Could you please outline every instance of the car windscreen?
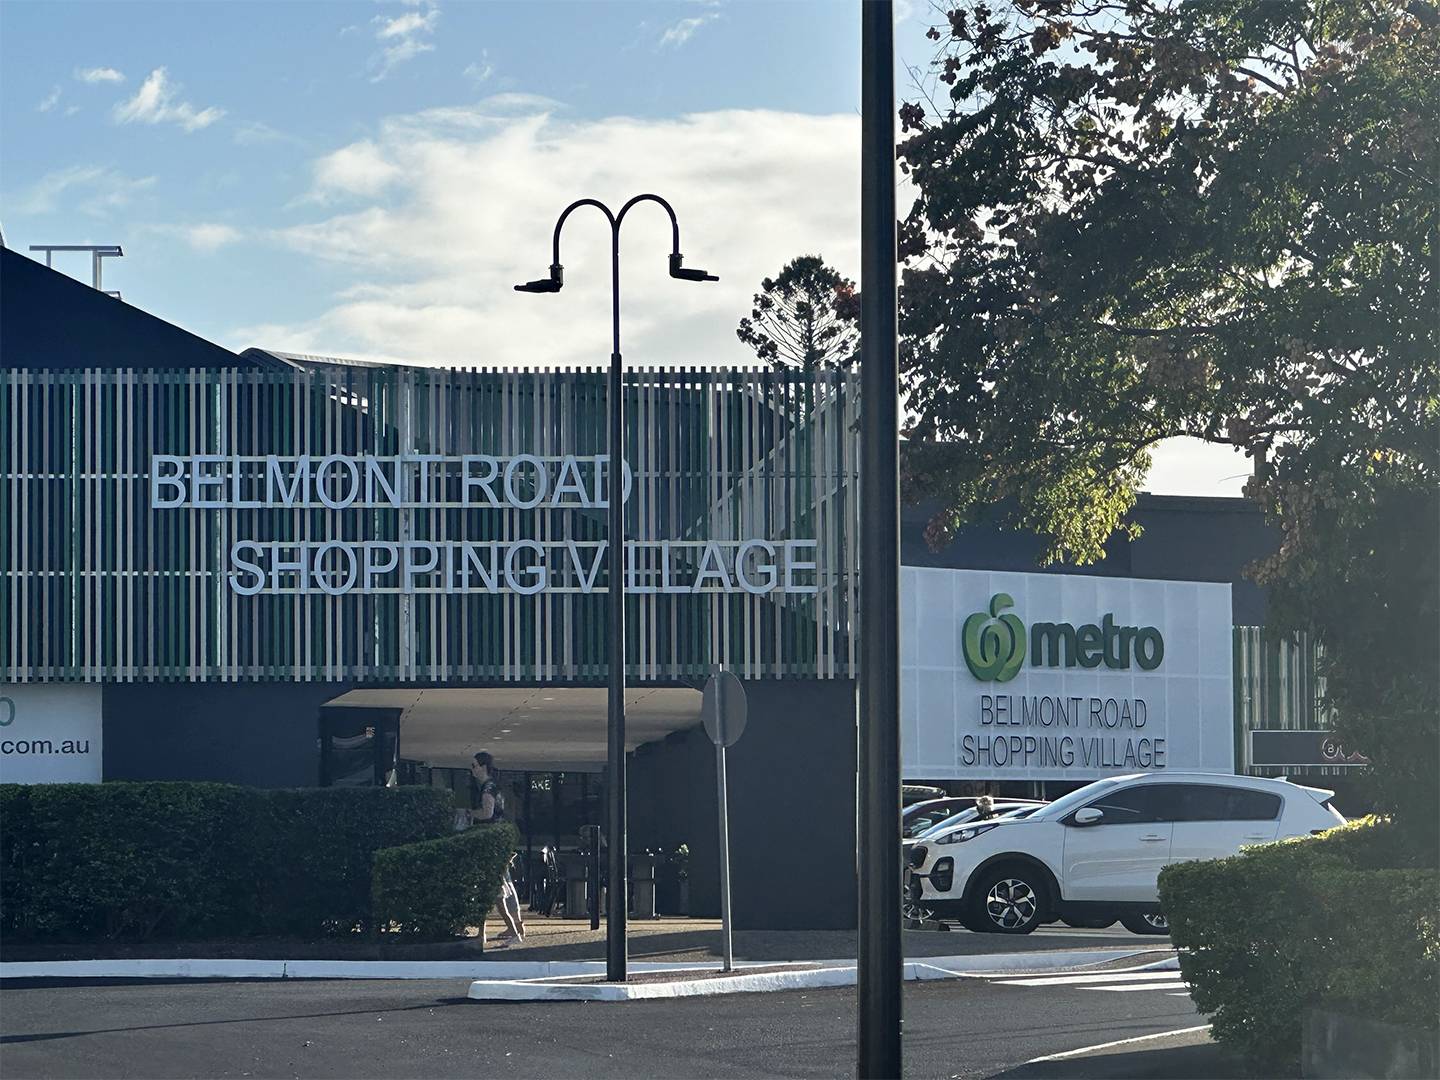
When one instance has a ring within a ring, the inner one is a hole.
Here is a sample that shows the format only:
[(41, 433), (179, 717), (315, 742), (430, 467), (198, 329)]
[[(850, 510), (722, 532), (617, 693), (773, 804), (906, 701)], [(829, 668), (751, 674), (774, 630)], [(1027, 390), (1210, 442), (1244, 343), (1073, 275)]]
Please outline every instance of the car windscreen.
[(947, 820), (954, 815), (973, 806), (974, 799), (954, 798), (952, 799), (932, 800), (907, 807), (902, 817), (904, 835), (908, 837), (916, 836)]
[(947, 817), (916, 834), (918, 838), (926, 838), (939, 833), (952, 827), (975, 819), (980, 811), (973, 807)]
[(1118, 781), (1111, 779), (1102, 779), (1087, 785), (1057, 799), (1041, 809), (1045, 810), (1047, 819), (1058, 818), (1083, 805), (1106, 790), (1116, 785)]

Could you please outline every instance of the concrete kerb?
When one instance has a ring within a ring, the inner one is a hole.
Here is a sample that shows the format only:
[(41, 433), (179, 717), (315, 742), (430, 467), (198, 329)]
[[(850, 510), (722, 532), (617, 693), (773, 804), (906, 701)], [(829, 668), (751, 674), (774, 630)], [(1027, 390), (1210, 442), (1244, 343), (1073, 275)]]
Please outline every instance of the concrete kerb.
[[(538, 977), (511, 979), (484, 978), (473, 981), (466, 996), (476, 1001), (628, 1001), (850, 986), (856, 983), (857, 971), (853, 959), (805, 964), (803, 970), (734, 975), (729, 977), (626, 984), (540, 982)], [(926, 981), (1045, 970), (1068, 971), (1152, 953), (1156, 950), (1061, 950), (928, 958), (904, 963), (904, 981)], [(702, 967), (691, 964), (674, 966), (668, 970), (714, 972), (713, 964)], [(1173, 957), (1142, 966), (1149, 968), (1174, 963)]]
[[(103, 978), (208, 979), (469, 979), (490, 983), (603, 974), (606, 966), (601, 961), (382, 961), (214, 959), (137, 959), (0, 962), (0, 979), (94, 979)], [(1151, 950), (1116, 949), (1062, 950), (923, 958), (906, 963), (907, 979), (925, 979), (1079, 967), (1155, 952)], [(853, 958), (794, 963), (807, 969), (796, 973), (818, 978), (817, 972), (848, 970), (853, 983)], [(712, 966), (688, 962), (631, 962), (635, 972), (686, 971)], [(740, 961), (736, 967), (776, 967), (775, 961)], [(730, 980), (720, 980), (731, 993)], [(792, 973), (775, 973), (789, 978)]]
[[(115, 959), (0, 963), (0, 979), (95, 979), (99, 978), (216, 979), (391, 979), (404, 980), (490, 977), (501, 979), (523, 979), (604, 974), (604, 961), (370, 961), (254, 959)], [(692, 970), (695, 962), (632, 962), (632, 971)], [(745, 962), (739, 966), (762, 966), (757, 962)]]

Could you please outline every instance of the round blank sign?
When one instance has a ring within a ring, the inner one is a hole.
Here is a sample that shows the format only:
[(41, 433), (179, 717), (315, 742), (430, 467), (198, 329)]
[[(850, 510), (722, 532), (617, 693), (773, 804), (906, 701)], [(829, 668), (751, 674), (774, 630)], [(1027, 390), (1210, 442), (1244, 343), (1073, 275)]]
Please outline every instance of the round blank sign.
[[(745, 690), (739, 679), (729, 671), (722, 671), (708, 678), (703, 691), (702, 716), (705, 729), (712, 742), (718, 746), (731, 747), (742, 734), (747, 721), (748, 707)], [(723, 695), (723, 716), (721, 710)]]

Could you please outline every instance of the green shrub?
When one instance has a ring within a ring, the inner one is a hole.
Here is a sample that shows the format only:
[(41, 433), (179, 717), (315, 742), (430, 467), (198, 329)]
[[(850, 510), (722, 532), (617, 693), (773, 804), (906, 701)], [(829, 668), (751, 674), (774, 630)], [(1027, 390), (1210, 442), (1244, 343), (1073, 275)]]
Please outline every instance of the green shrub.
[[(1440, 871), (1413, 867), (1393, 827), (1368, 818), (1322, 835), (1257, 846), (1228, 859), (1172, 865), (1160, 874), (1160, 896), (1193, 998), (1201, 1011), (1212, 1014), (1214, 1037), (1235, 1049), (1256, 1070), (1292, 1069), (1298, 1061), (1302, 1018), (1308, 1009), (1322, 1006), (1377, 1020), (1434, 1028), (1440, 983)], [(1400, 861), (1399, 868), (1379, 864)]]
[(465, 830), (450, 837), (382, 849), (374, 853), (373, 910), (378, 925), (398, 932), (432, 938), (456, 934), (471, 926), (480, 926), (500, 891), (502, 876), (519, 837), (511, 825), (499, 823)]
[(453, 798), (449, 790), (423, 787), (381, 788), (382, 787), (281, 790), (265, 792), (265, 826), (271, 831), (266, 848), (279, 853), (295, 852), (295, 857), (278, 857), (261, 878), (263, 886), (262, 908), (267, 912), (270, 932), (303, 935), (344, 932), (370, 924), (372, 857), (377, 850), (443, 836), (451, 830), (454, 815)]
[(0, 785), (0, 932), (19, 938), (66, 940), (136, 940), (346, 932), (366, 927), (370, 920), (370, 865), (376, 848), (444, 835), (453, 815), (448, 791), (426, 788), (341, 788), (271, 791), (210, 783), (120, 782), (102, 784)]
[(216, 784), (121, 784), (106, 785), (66, 784), (22, 788), (6, 784), (0, 808), (0, 836), (4, 836), (6, 885), (1, 923), (6, 931), (37, 937), (65, 936), (86, 939), (145, 939), (179, 933), (212, 934), (252, 920), (257, 869), (252, 831), (246, 827), (253, 818), (254, 799), (245, 789)]

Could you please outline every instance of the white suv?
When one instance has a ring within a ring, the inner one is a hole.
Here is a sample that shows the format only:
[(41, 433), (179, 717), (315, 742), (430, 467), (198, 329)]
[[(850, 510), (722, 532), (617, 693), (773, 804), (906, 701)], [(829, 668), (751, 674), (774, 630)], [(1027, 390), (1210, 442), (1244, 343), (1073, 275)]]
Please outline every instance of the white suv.
[(1059, 917), (1075, 925), (1107, 925), (1117, 917), (1135, 933), (1165, 933), (1168, 929), (1158, 907), (1157, 878), (1161, 867), (1173, 862), (1219, 858), (1235, 854), (1242, 846), (1324, 831), (1346, 820), (1329, 804), (1333, 792), (1266, 778), (1204, 773), (1137, 774), (1096, 781), (1022, 817), (976, 823), (912, 845), (907, 854), (909, 903), (979, 931), (1023, 934)]

